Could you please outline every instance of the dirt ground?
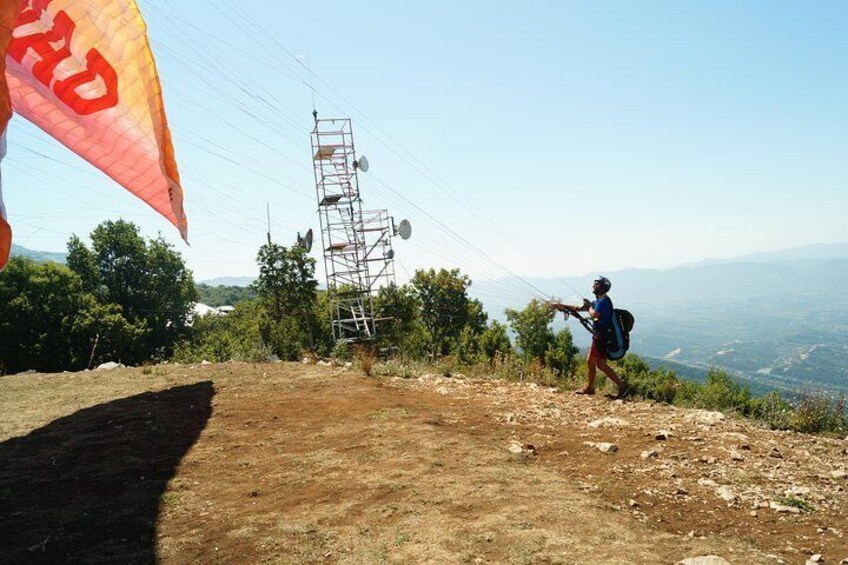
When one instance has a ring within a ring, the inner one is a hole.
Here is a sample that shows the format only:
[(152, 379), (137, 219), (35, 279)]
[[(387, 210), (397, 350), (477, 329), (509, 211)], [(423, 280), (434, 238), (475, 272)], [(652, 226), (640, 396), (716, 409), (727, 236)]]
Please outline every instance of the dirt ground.
[[(816, 553), (829, 565), (848, 557), (848, 505), (846, 501), (848, 441), (767, 431), (714, 413), (688, 411), (642, 402), (580, 397), (533, 385), (452, 376), (368, 377), (353, 369), (294, 364), (174, 366), (70, 374), (3, 377), (0, 385), (0, 562), (245, 563), (476, 563), (661, 564), (701, 555), (717, 554), (733, 564), (804, 563)], [(604, 454), (605, 443), (614, 443), (618, 450)]]

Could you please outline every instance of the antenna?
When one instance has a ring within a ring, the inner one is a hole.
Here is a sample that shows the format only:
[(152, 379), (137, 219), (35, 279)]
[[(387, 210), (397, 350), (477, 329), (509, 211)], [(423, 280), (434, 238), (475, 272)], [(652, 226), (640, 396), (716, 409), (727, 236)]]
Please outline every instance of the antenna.
[(271, 240), (271, 223), (270, 210), (270, 206), (269, 202), (266, 202), (267, 214), (268, 229), (267, 230), (267, 237), (268, 245), (270, 245), (272, 241)]
[(363, 173), (367, 173), (370, 167), (369, 161), (366, 156), (361, 156), (358, 161), (354, 161), (353, 165), (355, 169), (360, 169)]
[(412, 225), (408, 220), (404, 219), (399, 224), (397, 228), (396, 232), (403, 240), (407, 240), (411, 237), (412, 233)]
[(308, 254), (311, 250), (313, 245), (313, 231), (310, 227), (305, 236), (303, 236), (298, 232), (297, 236), (296, 245), (304, 249)]

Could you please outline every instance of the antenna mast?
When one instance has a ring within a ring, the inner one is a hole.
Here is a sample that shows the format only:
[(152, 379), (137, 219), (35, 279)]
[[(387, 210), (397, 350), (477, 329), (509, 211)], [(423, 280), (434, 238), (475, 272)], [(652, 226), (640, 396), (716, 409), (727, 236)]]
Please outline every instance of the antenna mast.
[(358, 172), (368, 172), (368, 161), (363, 157), (357, 161), (351, 119), (320, 119), (314, 111), (315, 127), (311, 134), (313, 166), (321, 230), (321, 237), (328, 293), (331, 307), (333, 336), (337, 341), (356, 342), (372, 340), (376, 335), (376, 322), (373, 303), (374, 294), (380, 286), (395, 283), (395, 275), (391, 239), (395, 232), (394, 222), (386, 210), (363, 211), (358, 179)]
[(272, 242), (271, 237), (271, 226), (270, 207), (270, 203), (266, 201), (267, 215), (267, 223), (268, 227), (267, 234), (267, 239), (269, 246)]

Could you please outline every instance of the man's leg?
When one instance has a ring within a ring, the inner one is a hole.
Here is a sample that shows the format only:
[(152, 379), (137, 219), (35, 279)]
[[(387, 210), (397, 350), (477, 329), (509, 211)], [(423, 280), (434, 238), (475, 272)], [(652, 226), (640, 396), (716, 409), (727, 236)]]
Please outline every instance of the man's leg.
[(606, 359), (601, 357), (597, 360), (597, 364), (600, 369), (617, 385), (618, 389), (620, 395), (625, 393), (628, 387), (624, 383), (611, 367), (607, 364)]
[(585, 387), (577, 392), (580, 394), (594, 394), (595, 389), (596, 369), (597, 367), (598, 353), (593, 343), (588, 356), (587, 361), (588, 372), (587, 373), (587, 383)]

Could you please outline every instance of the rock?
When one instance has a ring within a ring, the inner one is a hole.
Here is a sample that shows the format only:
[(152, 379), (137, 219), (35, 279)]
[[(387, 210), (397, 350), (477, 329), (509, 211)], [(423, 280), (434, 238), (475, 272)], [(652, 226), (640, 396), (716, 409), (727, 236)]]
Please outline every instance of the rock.
[(726, 502), (731, 503), (735, 501), (736, 497), (735, 493), (727, 486), (722, 486), (715, 490), (717, 495)]
[(589, 423), (587, 427), (594, 428), (626, 427), (630, 425), (628, 421), (619, 418), (611, 417), (606, 417)]
[(711, 555), (707, 556), (703, 556), (688, 558), (676, 563), (676, 565), (731, 565), (729, 562), (717, 556)]
[(307, 365), (311, 363), (311, 359), (308, 357), (304, 357), (302, 360), (302, 364)]
[(769, 507), (779, 513), (785, 513), (800, 514), (801, 512), (800, 508), (790, 506), (782, 505), (773, 501), (769, 503)]
[(685, 416), (685, 420), (696, 423), (709, 426), (714, 425), (726, 419), (726, 416), (720, 412), (698, 410), (690, 413)]
[(792, 486), (784, 491), (784, 494), (788, 497), (801, 497), (809, 495), (811, 493), (811, 489), (808, 487), (793, 486)]
[(604, 442), (590, 442), (586, 441), (588, 442), (584, 442), (584, 445), (595, 448), (604, 453), (613, 453), (618, 451), (618, 447), (616, 444)]
[(202, 360), (200, 364), (202, 366), (211, 365), (212, 363), (207, 360)]
[(821, 554), (814, 554), (808, 559), (807, 563), (818, 563), (822, 562), (823, 559)]
[(734, 450), (730, 450), (730, 454), (731, 460), (736, 461), (744, 461), (745, 459), (738, 451)]
[(120, 363), (111, 362), (107, 362), (100, 365), (95, 370), (112, 370), (125, 368), (126, 366)]
[(747, 435), (737, 432), (726, 432), (721, 435), (727, 439), (731, 439), (742, 443), (746, 443), (750, 440)]
[(654, 434), (657, 441), (665, 441), (669, 439), (673, 434), (669, 431), (665, 430), (659, 430)]
[(844, 470), (835, 470), (831, 472), (831, 477), (836, 480), (843, 479), (847, 478), (848, 477), (848, 473)]
[(758, 512), (755, 510), (753, 510), (749, 512), (749, 515), (753, 517), (757, 517), (758, 516)]
[(718, 484), (714, 481), (710, 479), (705, 478), (701, 478), (697, 481), (700, 486), (711, 488), (717, 488)]
[(517, 442), (512, 442), (509, 447), (508, 449), (510, 453), (516, 454), (520, 454), (523, 452), (523, 448), (521, 444)]
[(326, 367), (328, 366), (332, 366), (332, 363), (328, 361), (323, 360), (319, 360), (317, 363), (318, 366)]
[(644, 459), (654, 459), (659, 457), (659, 451), (655, 450), (646, 450), (641, 453), (641, 458)]
[(635, 500), (634, 499), (630, 499), (628, 502), (629, 507), (633, 508), (637, 508), (639, 507), (639, 503)]
[(778, 459), (782, 459), (784, 457), (783, 456), (780, 450), (775, 446), (776, 447), (772, 447), (771, 452), (770, 450), (769, 457), (770, 457)]

